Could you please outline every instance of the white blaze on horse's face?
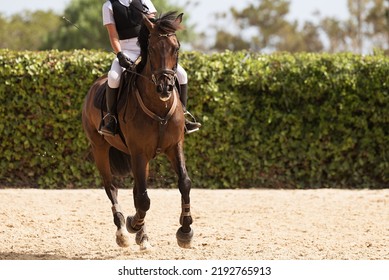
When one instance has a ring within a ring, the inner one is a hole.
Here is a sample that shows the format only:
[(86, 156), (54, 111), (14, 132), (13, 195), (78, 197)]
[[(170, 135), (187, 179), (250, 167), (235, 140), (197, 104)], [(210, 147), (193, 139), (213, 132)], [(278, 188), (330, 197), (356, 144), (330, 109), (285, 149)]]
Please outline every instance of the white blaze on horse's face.
[[(156, 90), (159, 95), (161, 100), (165, 102), (170, 99), (175, 87), (175, 77), (177, 69), (178, 57), (178, 53), (180, 45), (176, 36), (175, 31), (167, 32), (163, 32), (159, 31), (156, 25), (146, 18), (145, 19), (145, 23), (150, 33), (148, 51), (150, 64), (152, 75), (152, 79), (156, 87)], [(178, 26), (182, 20), (182, 15), (177, 17), (175, 22)]]

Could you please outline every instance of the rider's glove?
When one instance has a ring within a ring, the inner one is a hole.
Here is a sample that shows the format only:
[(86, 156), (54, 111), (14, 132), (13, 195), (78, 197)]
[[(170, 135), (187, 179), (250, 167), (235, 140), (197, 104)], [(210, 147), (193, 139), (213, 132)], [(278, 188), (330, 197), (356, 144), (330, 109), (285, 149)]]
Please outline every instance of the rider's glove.
[(130, 67), (132, 63), (130, 62), (132, 61), (121, 52), (118, 52), (117, 55), (117, 57), (119, 61), (120, 66), (127, 69), (128, 68)]

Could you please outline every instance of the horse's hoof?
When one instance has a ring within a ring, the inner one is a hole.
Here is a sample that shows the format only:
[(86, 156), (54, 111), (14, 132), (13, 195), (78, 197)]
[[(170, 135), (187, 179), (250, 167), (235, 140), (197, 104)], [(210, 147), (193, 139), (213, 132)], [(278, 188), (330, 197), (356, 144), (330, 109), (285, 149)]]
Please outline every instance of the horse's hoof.
[(178, 245), (182, 248), (187, 248), (185, 249), (191, 248), (191, 243), (194, 233), (193, 229), (189, 230), (191, 231), (187, 233), (185, 233), (182, 231), (182, 227), (180, 227), (177, 232), (176, 235)]
[(142, 228), (141, 226), (139, 229), (136, 229), (131, 226), (133, 218), (135, 217), (132, 216), (128, 216), (126, 220), (126, 227), (128, 232), (134, 234), (139, 232)]
[(118, 245), (119, 246), (125, 248), (130, 246), (130, 237), (128, 233), (125, 229), (121, 229), (116, 232), (116, 242)]
[(153, 250), (153, 248), (150, 243), (146, 240), (139, 245), (140, 247), (140, 251), (143, 252), (148, 252)]
[(135, 240), (137, 245), (139, 245), (145, 241), (148, 241), (148, 237), (146, 233), (145, 232), (145, 228), (145, 227), (141, 229), (143, 230), (138, 231), (136, 234)]
[(148, 237), (146, 233), (145, 232), (145, 224), (142, 229), (136, 233), (136, 239), (135, 237), (136, 244), (140, 246), (140, 251), (143, 252), (151, 251), (153, 248), (150, 244), (148, 240)]

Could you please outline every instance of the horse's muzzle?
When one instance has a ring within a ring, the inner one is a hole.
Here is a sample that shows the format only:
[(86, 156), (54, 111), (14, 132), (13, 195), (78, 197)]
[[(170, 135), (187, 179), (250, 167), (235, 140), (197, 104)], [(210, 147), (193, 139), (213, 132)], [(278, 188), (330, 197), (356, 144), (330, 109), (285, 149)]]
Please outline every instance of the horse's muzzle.
[(170, 84), (162, 84), (162, 83), (156, 86), (158, 87), (156, 88), (161, 100), (163, 101), (167, 101), (171, 96), (173, 92), (174, 88), (174, 85)]
[(167, 101), (171, 96), (174, 90), (175, 85), (175, 76), (176, 72), (173, 70), (167, 69), (163, 69), (158, 71), (152, 75), (152, 79), (154, 83), (156, 86), (156, 90), (159, 95), (161, 100), (163, 101)]

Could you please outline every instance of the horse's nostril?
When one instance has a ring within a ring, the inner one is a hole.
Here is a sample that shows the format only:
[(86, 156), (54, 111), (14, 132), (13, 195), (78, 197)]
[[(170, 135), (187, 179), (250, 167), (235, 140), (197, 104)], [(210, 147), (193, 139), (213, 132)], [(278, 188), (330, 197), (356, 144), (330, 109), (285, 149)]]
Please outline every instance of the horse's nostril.
[(162, 85), (158, 85), (157, 88), (157, 92), (161, 93), (163, 90), (163, 89)]
[(169, 93), (171, 91), (173, 91), (173, 85), (168, 85), (167, 90), (168, 88)]

